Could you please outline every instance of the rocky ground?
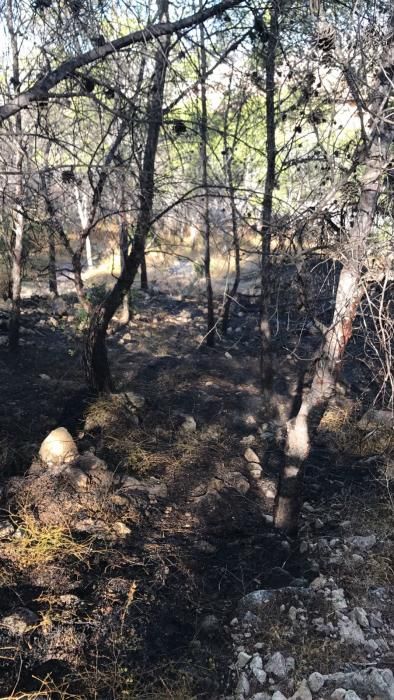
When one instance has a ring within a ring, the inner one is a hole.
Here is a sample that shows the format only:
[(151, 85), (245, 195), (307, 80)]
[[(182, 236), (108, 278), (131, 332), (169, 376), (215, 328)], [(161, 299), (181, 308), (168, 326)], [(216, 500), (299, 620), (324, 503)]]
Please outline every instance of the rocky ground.
[[(260, 410), (257, 351), (257, 313), (254, 307), (235, 307), (228, 339), (221, 338), (213, 351), (200, 346), (206, 325), (201, 300), (157, 293), (137, 296), (134, 316), (127, 327), (112, 326), (108, 348), (119, 392), (106, 399), (92, 399), (84, 389), (80, 352), (84, 315), (70, 295), (55, 301), (33, 297), (24, 304), (21, 352), (10, 358), (4, 343), (8, 309), (3, 306), (0, 341), (0, 378), (2, 389), (0, 443), (3, 480), (0, 529), (0, 698), (109, 698), (239, 700), (394, 699), (394, 657), (392, 529), (392, 427), (380, 419), (358, 422), (365, 408), (348, 381), (323, 422), (306, 474), (305, 499), (299, 538), (291, 541), (272, 530), (272, 514), (278, 463), (274, 440), (275, 426), (264, 423)], [(287, 353), (290, 341), (281, 334), (277, 340)], [(64, 428), (42, 444), (50, 431)]]

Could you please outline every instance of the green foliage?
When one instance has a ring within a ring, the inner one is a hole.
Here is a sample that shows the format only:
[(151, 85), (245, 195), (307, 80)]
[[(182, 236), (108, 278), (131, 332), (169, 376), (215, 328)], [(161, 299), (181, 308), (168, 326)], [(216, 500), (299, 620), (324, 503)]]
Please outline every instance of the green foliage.
[(107, 289), (105, 283), (101, 283), (99, 284), (95, 284), (90, 287), (87, 291), (86, 295), (89, 302), (91, 303), (93, 307), (99, 306), (104, 300), (107, 294)]

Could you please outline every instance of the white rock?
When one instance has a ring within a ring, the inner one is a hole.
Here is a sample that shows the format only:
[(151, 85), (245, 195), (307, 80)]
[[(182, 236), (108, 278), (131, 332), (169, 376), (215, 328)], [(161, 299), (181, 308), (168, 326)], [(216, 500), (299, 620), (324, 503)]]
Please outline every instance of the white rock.
[(343, 619), (338, 621), (338, 627), (341, 640), (345, 643), (351, 644), (357, 646), (357, 645), (364, 644), (365, 640), (364, 633), (359, 625), (348, 618)]
[(237, 669), (241, 669), (245, 667), (249, 662), (252, 658), (252, 655), (245, 653), (247, 652), (241, 651), (238, 655), (237, 660), (235, 665)]
[(270, 658), (265, 667), (265, 671), (269, 674), (279, 679), (284, 679), (287, 674), (287, 670), (285, 657), (279, 652), (275, 652)]
[(365, 610), (361, 607), (355, 607), (351, 613), (352, 619), (362, 627), (367, 628), (369, 627), (369, 623), (367, 615)]
[(238, 700), (243, 700), (249, 694), (250, 690), (250, 684), (248, 679), (246, 673), (242, 672), (240, 675), (235, 691), (235, 695)]
[(38, 616), (27, 608), (19, 608), (12, 613), (12, 614), (5, 617), (0, 620), (0, 627), (5, 627), (13, 636), (21, 636), (37, 625), (39, 621)]
[(337, 688), (330, 696), (331, 700), (344, 700), (346, 694), (346, 690), (341, 688)]
[(189, 415), (185, 416), (184, 420), (180, 428), (180, 432), (188, 434), (189, 433), (191, 433), (196, 432), (197, 428), (196, 422), (193, 416)]
[(298, 687), (295, 693), (291, 696), (290, 700), (313, 700), (313, 697), (311, 691), (309, 687), (306, 679), (304, 679)]
[(318, 672), (314, 672), (309, 676), (308, 681), (309, 686), (313, 694), (314, 693), (318, 693), (324, 685), (325, 681), (325, 679), (324, 675), (323, 675)]
[(251, 447), (248, 447), (245, 451), (244, 456), (247, 462), (259, 464), (260, 460), (258, 456), (255, 452)]
[(276, 690), (272, 696), (272, 700), (287, 700), (286, 696), (280, 691)]
[(45, 439), (41, 445), (39, 455), (42, 461), (48, 465), (58, 465), (73, 461), (78, 457), (78, 449), (71, 435), (65, 427), (59, 427), (52, 431)]

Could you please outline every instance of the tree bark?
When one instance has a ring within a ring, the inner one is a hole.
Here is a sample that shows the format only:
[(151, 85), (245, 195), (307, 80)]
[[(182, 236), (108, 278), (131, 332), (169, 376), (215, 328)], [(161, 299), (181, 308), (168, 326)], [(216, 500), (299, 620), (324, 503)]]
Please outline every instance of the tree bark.
[(211, 233), (210, 210), (210, 199), (208, 177), (208, 154), (207, 150), (208, 140), (207, 97), (206, 81), (207, 67), (207, 63), (205, 43), (205, 30), (203, 25), (199, 25), (200, 37), (201, 61), (200, 72), (201, 94), (200, 139), (200, 159), (201, 165), (202, 185), (204, 193), (203, 206), (204, 266), (204, 270), (206, 287), (207, 319), (207, 325), (206, 344), (210, 347), (215, 346), (215, 325), (214, 304), (211, 271)]
[[(16, 148), (14, 204), (12, 215), (13, 227), (11, 257), (11, 298), (12, 302), (9, 326), (8, 342), (10, 351), (14, 352), (18, 349), (19, 343), (21, 302), (23, 242), (25, 220), (24, 209), (24, 198), (23, 165), (24, 155), (22, 139), (22, 115), (18, 113), (15, 119), (15, 144)], [(17, 34), (14, 24), (14, 13), (13, 0), (7, 0), (6, 11), (6, 24), (10, 36), (12, 59), (12, 78), (16, 93), (20, 95), (20, 79), (19, 50)]]
[[(155, 65), (151, 95), (147, 116), (148, 128), (139, 185), (140, 193), (140, 205), (134, 238), (131, 251), (126, 257), (124, 267), (115, 285), (102, 304), (93, 312), (86, 338), (84, 352), (84, 363), (87, 380), (91, 389), (98, 392), (113, 391), (113, 385), (106, 348), (106, 334), (109, 323), (120, 304), (133, 283), (141, 263), (152, 216), (154, 193), (154, 185), (155, 163), (158, 143), (162, 121), (162, 110), (163, 96), (167, 67), (167, 59), (170, 46), (170, 40), (168, 36), (164, 41), (160, 42), (155, 55)], [(163, 0), (160, 4), (160, 11), (161, 17), (167, 16), (168, 10), (168, 0)]]
[(141, 276), (140, 282), (141, 290), (148, 291), (149, 286), (148, 283), (147, 265), (146, 262), (146, 254), (145, 247), (142, 256), (140, 271), (140, 278)]
[(265, 85), (266, 89), (265, 103), (266, 117), (266, 143), (267, 165), (261, 221), (261, 293), (260, 316), (260, 371), (262, 392), (265, 410), (268, 414), (273, 412), (273, 359), (270, 320), (270, 304), (272, 285), (272, 270), (271, 255), (273, 194), (275, 186), (276, 172), (276, 129), (275, 106), (275, 71), (279, 26), (278, 18), (280, 9), (278, 0), (274, 0), (271, 9), (267, 48)]
[(49, 251), (48, 266), (48, 281), (49, 289), (50, 293), (57, 297), (58, 295), (57, 279), (56, 264), (56, 254), (55, 237), (53, 229), (50, 227), (48, 230), (48, 247)]
[[(283, 470), (280, 479), (274, 515), (275, 527), (292, 534), (297, 530), (299, 514), (302, 498), (302, 480), (304, 464), (310, 453), (311, 441), (330, 400), (335, 393), (336, 383), (347, 344), (352, 334), (352, 326), (363, 292), (362, 280), (363, 266), (366, 260), (368, 240), (374, 221), (381, 185), (381, 180), (387, 164), (393, 134), (388, 121), (384, 124), (382, 120), (371, 136), (369, 148), (365, 158), (365, 165), (358, 208), (343, 254), (344, 263), (340, 273), (336, 294), (333, 320), (323, 339), (310, 388), (304, 395), (297, 415), (288, 421)], [(378, 99), (370, 110), (378, 114), (383, 102)]]

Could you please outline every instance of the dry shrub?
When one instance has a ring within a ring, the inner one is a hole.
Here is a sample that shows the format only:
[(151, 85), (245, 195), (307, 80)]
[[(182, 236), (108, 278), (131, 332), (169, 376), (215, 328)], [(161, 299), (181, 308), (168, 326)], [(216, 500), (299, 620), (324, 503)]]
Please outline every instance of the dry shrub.
[(320, 432), (328, 434), (330, 440), (339, 451), (353, 455), (357, 457), (367, 457), (373, 455), (383, 456), (388, 458), (394, 454), (394, 431), (386, 426), (379, 427), (366, 431), (360, 428), (358, 424), (358, 419), (359, 407), (358, 403), (341, 406), (330, 407), (325, 413), (321, 421), (319, 428)]
[(79, 561), (85, 560), (92, 553), (93, 537), (83, 542), (77, 542), (66, 527), (58, 525), (40, 524), (27, 509), (21, 509), (16, 518), (11, 518), (18, 527), (18, 537), (14, 536), (11, 540), (5, 543), (2, 548), (2, 553), (19, 571), (32, 567), (45, 565), (54, 561), (70, 557)]

